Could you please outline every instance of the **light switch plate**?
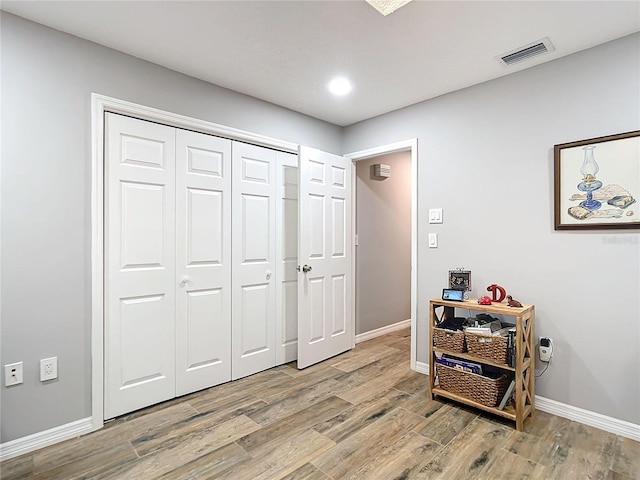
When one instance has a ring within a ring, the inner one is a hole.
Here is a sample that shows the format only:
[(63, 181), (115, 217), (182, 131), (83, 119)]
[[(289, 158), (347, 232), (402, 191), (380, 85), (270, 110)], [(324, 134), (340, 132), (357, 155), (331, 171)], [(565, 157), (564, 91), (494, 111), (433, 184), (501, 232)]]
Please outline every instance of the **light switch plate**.
[(438, 246), (438, 238), (437, 233), (429, 233), (428, 236), (428, 244), (429, 248), (437, 248)]
[(443, 215), (442, 208), (439, 208), (435, 209), (429, 209), (429, 223), (432, 224), (439, 224), (443, 223)]

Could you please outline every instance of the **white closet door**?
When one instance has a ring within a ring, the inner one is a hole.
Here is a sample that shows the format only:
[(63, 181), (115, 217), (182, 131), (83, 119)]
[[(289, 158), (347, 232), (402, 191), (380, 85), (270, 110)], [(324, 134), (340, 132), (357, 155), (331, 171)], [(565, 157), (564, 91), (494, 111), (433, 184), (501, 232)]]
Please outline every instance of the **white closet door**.
[(231, 141), (208, 135), (177, 129), (176, 136), (176, 367), (176, 395), (183, 395), (231, 380)]
[(106, 114), (105, 160), (106, 201), (105, 210), (105, 418), (110, 418), (174, 397), (175, 393), (175, 231), (175, 129), (114, 114)]
[(276, 250), (275, 217), (276, 168), (275, 151), (260, 147), (233, 142), (233, 164), (232, 237), (233, 241), (232, 256), (233, 319), (232, 334), (232, 378), (237, 379), (273, 367), (276, 361), (275, 348), (275, 296)]
[(277, 166), (278, 206), (276, 214), (276, 237), (282, 240), (278, 242), (276, 280), (276, 366), (296, 360), (298, 331), (297, 311), (298, 307), (297, 274), (296, 268), (297, 264), (298, 234), (297, 226), (298, 222), (298, 160), (297, 155), (277, 151)]
[(354, 330), (351, 311), (351, 269), (352, 247), (351, 222), (351, 160), (307, 147), (300, 147), (299, 158), (300, 195), (299, 202), (299, 263), (301, 267), (298, 286), (298, 368), (303, 368), (343, 352), (354, 346)]

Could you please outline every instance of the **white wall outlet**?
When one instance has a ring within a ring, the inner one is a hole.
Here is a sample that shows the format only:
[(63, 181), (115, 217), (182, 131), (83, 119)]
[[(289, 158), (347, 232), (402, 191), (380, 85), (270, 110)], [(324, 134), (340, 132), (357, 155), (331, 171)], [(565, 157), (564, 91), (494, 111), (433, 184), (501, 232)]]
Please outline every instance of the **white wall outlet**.
[(542, 362), (549, 362), (552, 356), (553, 350), (553, 345), (551, 339), (547, 337), (541, 337), (539, 344), (539, 357)]
[(18, 363), (9, 364), (5, 365), (5, 386), (11, 386), (21, 384), (23, 383), (23, 362), (16, 362)]
[(434, 224), (443, 223), (442, 212), (442, 208), (437, 208), (439, 209), (429, 209), (429, 222), (430, 224)]
[(50, 357), (52, 358), (40, 359), (40, 381), (46, 381), (54, 379), (58, 377), (57, 357)]

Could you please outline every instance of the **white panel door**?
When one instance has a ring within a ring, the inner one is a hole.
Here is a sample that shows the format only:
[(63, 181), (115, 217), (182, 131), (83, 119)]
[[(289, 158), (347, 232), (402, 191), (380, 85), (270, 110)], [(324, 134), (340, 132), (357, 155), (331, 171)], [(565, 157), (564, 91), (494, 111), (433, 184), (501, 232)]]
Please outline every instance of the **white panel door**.
[(232, 304), (233, 314), (232, 337), (232, 378), (237, 379), (275, 366), (276, 359), (275, 322), (275, 305), (276, 239), (275, 230), (276, 200), (276, 170), (275, 151), (261, 147), (233, 142), (232, 153), (233, 168), (232, 227)]
[(105, 163), (106, 199), (105, 208), (105, 418), (111, 418), (175, 396), (175, 231), (175, 129), (114, 114), (106, 114)]
[(298, 285), (298, 368), (304, 368), (352, 348), (354, 343), (354, 330), (351, 311), (351, 267), (352, 247), (351, 224), (351, 160), (307, 147), (301, 146), (299, 152), (299, 263), (301, 267)]
[(298, 220), (298, 155), (276, 151), (278, 193), (276, 197), (278, 201), (276, 216), (276, 236), (278, 248), (276, 255), (277, 268), (276, 277), (276, 366), (296, 360), (297, 356), (297, 334), (298, 330), (297, 313), (298, 303), (297, 276), (298, 232), (297, 228)]
[(184, 130), (176, 130), (176, 137), (176, 370), (176, 395), (183, 395), (231, 380), (231, 140)]

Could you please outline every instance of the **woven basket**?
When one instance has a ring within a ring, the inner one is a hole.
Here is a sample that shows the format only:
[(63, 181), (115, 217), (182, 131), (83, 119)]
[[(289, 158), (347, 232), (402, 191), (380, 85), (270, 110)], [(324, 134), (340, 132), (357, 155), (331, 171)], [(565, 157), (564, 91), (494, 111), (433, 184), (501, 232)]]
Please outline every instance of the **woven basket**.
[(457, 331), (438, 328), (434, 328), (433, 335), (433, 339), (434, 347), (448, 350), (449, 351), (458, 353), (462, 353), (466, 351), (465, 339), (465, 335), (463, 331)]
[(506, 373), (495, 379), (439, 364), (435, 364), (440, 388), (478, 403), (490, 407), (495, 407), (502, 399), (506, 391), (509, 382)]
[(488, 359), (497, 364), (507, 365), (507, 345), (508, 341), (507, 337), (500, 336), (486, 335), (475, 333), (465, 332), (465, 338), (468, 352), (472, 355), (476, 357)]

